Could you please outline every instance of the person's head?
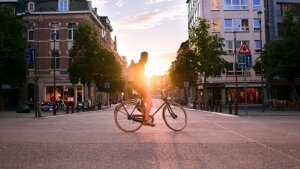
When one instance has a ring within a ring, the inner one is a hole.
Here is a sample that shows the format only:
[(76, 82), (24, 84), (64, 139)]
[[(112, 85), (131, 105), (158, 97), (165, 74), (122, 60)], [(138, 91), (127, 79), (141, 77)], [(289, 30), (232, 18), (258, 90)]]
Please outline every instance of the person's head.
[(148, 58), (148, 52), (144, 51), (143, 51), (141, 54), (140, 60), (144, 62), (147, 62)]

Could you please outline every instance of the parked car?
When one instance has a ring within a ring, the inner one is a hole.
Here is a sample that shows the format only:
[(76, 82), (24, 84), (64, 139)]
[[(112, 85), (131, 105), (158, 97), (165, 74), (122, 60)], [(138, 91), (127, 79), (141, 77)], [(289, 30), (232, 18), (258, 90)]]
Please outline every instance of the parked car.
[(30, 113), (30, 108), (28, 104), (26, 103), (20, 103), (19, 105), (18, 103), (17, 109), (17, 113)]
[(43, 111), (48, 111), (53, 110), (53, 106), (51, 102), (47, 101), (43, 101), (40, 106), (40, 109)]

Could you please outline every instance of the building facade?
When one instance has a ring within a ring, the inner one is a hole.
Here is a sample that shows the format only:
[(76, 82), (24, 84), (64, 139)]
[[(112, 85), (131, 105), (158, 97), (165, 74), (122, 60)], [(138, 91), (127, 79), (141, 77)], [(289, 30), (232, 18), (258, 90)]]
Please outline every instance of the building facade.
[[(54, 101), (54, 74), (55, 72), (56, 99), (67, 98), (71, 98), (75, 103), (84, 101), (87, 97), (87, 92), (83, 92), (88, 88), (81, 84), (72, 84), (69, 80), (69, 75), (67, 71), (68, 67), (72, 63), (72, 59), (69, 55), (69, 50), (72, 48), (74, 35), (74, 30), (79, 24), (89, 23), (95, 27), (99, 32), (99, 39), (102, 45), (114, 53), (117, 58), (120, 58), (117, 52), (116, 43), (111, 37), (112, 28), (109, 20), (107, 16), (99, 16), (97, 13), (97, 9), (92, 7), (91, 1), (83, 0), (50, 0), (46, 1), (32, 0), (17, 0), (13, 1), (3, 1), (3, 3), (12, 4), (15, 8), (16, 15), (26, 22), (27, 28), (26, 36), (27, 42), (27, 48), (37, 48), (37, 58), (35, 63), (28, 64), (28, 68), (27, 85), (24, 91), (24, 99), (33, 104), (34, 100), (34, 97), (37, 97), (39, 102), (44, 101)], [(92, 85), (92, 90), (91, 97), (92, 102), (97, 102), (96, 91), (96, 87)], [(57, 55), (52, 55), (53, 51), (57, 51)], [(35, 90), (38, 96), (35, 96)]]
[[(262, 85), (265, 87), (265, 81), (262, 82), (261, 74), (255, 72), (252, 68), (246, 69), (240, 69), (235, 63), (240, 48), (243, 42), (245, 42), (251, 51), (252, 56), (251, 60), (253, 65), (260, 56), (261, 47), (265, 42), (265, 17), (264, 4), (263, 0), (187, 0), (186, 2), (188, 6), (188, 21), (189, 27), (197, 25), (197, 18), (205, 18), (209, 21), (211, 34), (217, 34), (224, 38), (226, 55), (222, 56), (232, 66), (220, 77), (208, 77), (206, 86), (207, 86), (210, 94), (221, 96), (221, 100), (223, 105), (228, 103), (228, 101), (233, 100), (235, 89), (236, 87), (238, 90), (238, 100), (239, 104), (245, 104), (245, 94), (247, 97), (247, 103), (256, 104), (261, 104), (263, 94), (265, 97), (265, 92), (262, 93)], [(257, 11), (262, 11), (262, 14), (259, 16)], [(202, 89), (202, 83), (197, 89)]]

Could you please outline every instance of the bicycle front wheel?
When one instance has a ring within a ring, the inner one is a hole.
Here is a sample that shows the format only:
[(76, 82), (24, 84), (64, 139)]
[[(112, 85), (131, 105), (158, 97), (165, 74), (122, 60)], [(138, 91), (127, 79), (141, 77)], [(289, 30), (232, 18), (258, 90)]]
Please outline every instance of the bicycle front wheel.
[(177, 103), (173, 102), (171, 102), (164, 107), (163, 112), (163, 118), (165, 122), (166, 125), (172, 130), (176, 131), (180, 131), (184, 129), (186, 127), (187, 123), (187, 115), (185, 111), (181, 105)]
[(118, 128), (123, 131), (126, 132), (134, 132), (141, 128), (142, 126), (142, 122), (144, 119), (144, 117), (141, 112), (138, 111), (136, 107), (137, 107), (137, 103), (136, 102), (128, 101), (129, 102), (124, 102), (117, 106), (115, 110), (114, 115), (115, 122)]

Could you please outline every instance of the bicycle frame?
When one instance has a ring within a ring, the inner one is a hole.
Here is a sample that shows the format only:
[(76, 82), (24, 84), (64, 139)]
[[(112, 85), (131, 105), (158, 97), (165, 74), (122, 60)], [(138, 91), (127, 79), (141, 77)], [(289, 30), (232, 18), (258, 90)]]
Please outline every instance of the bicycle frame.
[[(167, 106), (168, 109), (172, 117), (175, 118), (177, 117), (176, 114), (174, 114), (172, 109), (170, 107), (169, 101), (165, 96), (162, 98), (161, 99), (163, 102), (157, 110), (152, 114), (149, 115), (153, 117), (159, 112), (159, 109), (160, 111), (163, 107)], [(134, 110), (138, 108), (139, 104), (144, 104), (143, 98), (141, 97), (138, 99), (134, 99), (130, 101), (135, 104), (135, 106), (133, 110), (132, 111), (132, 112), (128, 112), (128, 111), (125, 107), (125, 110), (128, 116), (129, 116), (128, 118), (132, 116), (133, 116), (133, 112), (136, 111)], [(132, 120), (139, 122), (141, 122), (141, 119), (136, 119), (136, 117), (142, 117), (144, 116), (142, 115), (134, 115), (135, 118), (132, 118)], [(124, 107), (125, 105), (122, 103), (120, 104)], [(145, 111), (144, 109), (143, 111)]]
[[(172, 117), (176, 117), (176, 115), (172, 112), (174, 111), (170, 108), (169, 99), (168, 101), (167, 97), (163, 96), (165, 97), (161, 98), (161, 99), (163, 102), (157, 110), (152, 114), (149, 115), (153, 117), (159, 112), (160, 108), (161, 109), (166, 106), (167, 106), (168, 109), (172, 116)], [(137, 102), (140, 104), (144, 104), (144, 102), (142, 98), (139, 98), (142, 100), (140, 102), (142, 103)]]

